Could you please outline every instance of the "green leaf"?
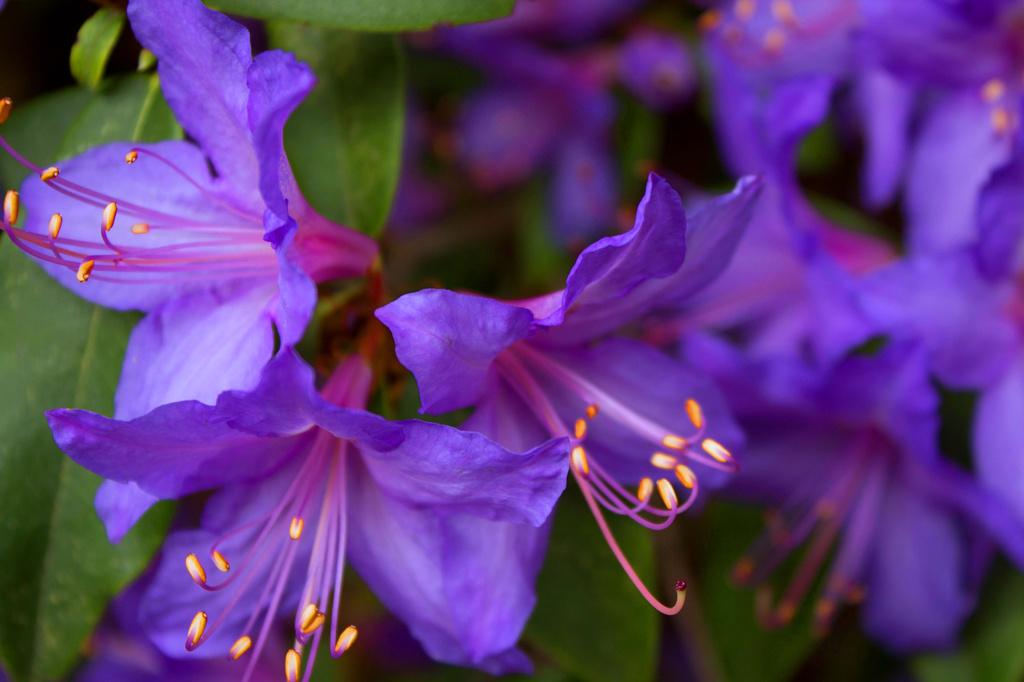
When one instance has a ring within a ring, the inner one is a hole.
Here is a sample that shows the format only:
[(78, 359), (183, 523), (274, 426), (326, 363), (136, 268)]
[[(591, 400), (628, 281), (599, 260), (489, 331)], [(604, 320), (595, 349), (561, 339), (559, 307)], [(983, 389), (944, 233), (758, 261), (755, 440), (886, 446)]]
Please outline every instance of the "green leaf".
[(711, 640), (715, 643), (720, 665), (730, 682), (778, 682), (789, 679), (813, 649), (817, 641), (812, 634), (810, 605), (805, 603), (792, 623), (777, 630), (765, 630), (755, 621), (754, 590), (741, 590), (731, 583), (732, 568), (763, 529), (763, 517), (760, 511), (714, 502), (707, 507), (702, 519), (705, 535), (714, 541), (699, 542), (700, 570), (691, 587), (705, 617)]
[(1024, 678), (1024, 649), (1019, 645), (1024, 639), (1024, 576), (1002, 561), (991, 573), (979, 607), (968, 624), (960, 647), (950, 654), (921, 656), (913, 661), (912, 668), (922, 682), (971, 682), (975, 680), (990, 682), (1016, 682)]
[(328, 218), (371, 235), (380, 233), (388, 216), (397, 185), (401, 161), (405, 108), (405, 66), (400, 46), (395, 36), (364, 34), (278, 22), (268, 25), (272, 44), (293, 52), (313, 67), (319, 79), (318, 86), (290, 118), (285, 130), (285, 146), (298, 183), (310, 204)]
[[(0, 413), (0, 491), (0, 566), (0, 591), (4, 596), (4, 608), (0, 610), (0, 661), (16, 681), (61, 678), (75, 662), (80, 647), (98, 621), (108, 601), (143, 569), (160, 543), (170, 519), (171, 505), (162, 503), (149, 512), (121, 544), (111, 547), (92, 505), (100, 479), (65, 457), (54, 444), (42, 412), (57, 407), (74, 407), (110, 414), (125, 347), (138, 315), (110, 311), (82, 300), (55, 282), (8, 241), (0, 246), (0, 372), (11, 399)], [(83, 89), (62, 91), (14, 110), (4, 129), (5, 137), (37, 161), (62, 158), (95, 144), (116, 139), (151, 139), (169, 132), (180, 135), (180, 129), (167, 123), (153, 76), (133, 76), (100, 88), (95, 95)], [(16, 186), (25, 171), (7, 163), (0, 168), (5, 186)]]
[(380, 31), (384, 32), (428, 29), (439, 23), (460, 24), (483, 21), (506, 16), (512, 12), (515, 0), (257, 0), (214, 0), (209, 3), (211, 7), (226, 12), (265, 19), (277, 19), (303, 22), (331, 27), (365, 31)]
[(107, 7), (101, 8), (81, 26), (75, 43), (72, 47), (70, 55), (70, 68), (75, 80), (88, 87), (95, 89), (102, 80), (106, 65), (126, 22), (126, 17), (123, 11)]
[(162, 95), (157, 74), (134, 73), (126, 76), (109, 79), (102, 84), (95, 95), (83, 108), (70, 127), (57, 154), (58, 159), (68, 158), (83, 152), (92, 147), (117, 141), (129, 141), (150, 142), (168, 139), (181, 139), (183, 133)]
[(0, 413), (0, 516), (4, 530), (0, 535), (0, 593), (4, 594), (5, 609), (0, 610), (0, 658), (16, 680), (54, 679), (63, 676), (76, 659), (79, 646), (93, 629), (109, 600), (144, 568), (160, 541), (169, 519), (169, 507), (151, 511), (118, 547), (109, 545), (92, 503), (100, 479), (65, 457), (53, 442), (42, 411), (58, 407), (82, 408), (109, 414), (127, 340), (137, 317), (91, 305), (64, 289), (8, 242), (0, 250), (0, 371), (11, 399)]
[[(653, 678), (657, 662), (660, 615), (645, 602), (621, 568), (605, 541), (578, 490), (572, 484), (558, 504), (548, 555), (537, 585), (538, 603), (524, 635), (531, 645), (553, 659), (561, 669), (590, 682), (646, 681)], [(650, 532), (623, 517), (610, 517), (608, 522), (622, 549), (640, 576), (657, 594), (665, 592), (654, 585), (654, 558)]]

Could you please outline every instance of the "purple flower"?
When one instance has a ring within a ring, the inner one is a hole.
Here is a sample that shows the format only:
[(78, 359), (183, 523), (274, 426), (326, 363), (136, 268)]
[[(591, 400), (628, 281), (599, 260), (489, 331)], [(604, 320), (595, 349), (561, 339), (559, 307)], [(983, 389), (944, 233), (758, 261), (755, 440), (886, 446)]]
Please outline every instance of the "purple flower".
[[(504, 521), (509, 537), (544, 524), (564, 485), (568, 463), (567, 439), (548, 440), (522, 453), (512, 452), (477, 434), (419, 421), (391, 422), (363, 411), (372, 381), (370, 370), (357, 356), (340, 363), (319, 397), (313, 388), (312, 371), (288, 349), (269, 364), (254, 392), (224, 391), (212, 407), (196, 401), (171, 403), (127, 423), (76, 410), (56, 410), (47, 414), (56, 442), (72, 459), (100, 475), (159, 498), (176, 498), (203, 490), (216, 490), (206, 505), (199, 529), (173, 532), (166, 541), (156, 574), (142, 602), (139, 618), (152, 640), (166, 655), (180, 657), (202, 645), (199, 655), (240, 657), (252, 646), (247, 673), (251, 673), (278, 612), (294, 609), (295, 652), (309, 645), (306, 680), (320, 639), (329, 630), (331, 655), (339, 657), (355, 639), (355, 628), (338, 629), (343, 566), (349, 560), (383, 603), (406, 622), (432, 658), (498, 673), (528, 670), (530, 661), (514, 645), (533, 603), (517, 562), (494, 564), (475, 547), (477, 524)], [(220, 580), (209, 579), (199, 555), (210, 558), (209, 569), (228, 574)], [(287, 654), (288, 665), (299, 666), (298, 653)]]
[(1024, 304), (1018, 256), (1022, 234), (1019, 210), (1024, 180), (1019, 162), (1015, 162), (995, 173), (980, 199), (978, 232), (982, 239), (975, 249), (911, 258), (872, 276), (864, 283), (860, 306), (871, 320), (890, 338), (912, 340), (926, 347), (931, 371), (940, 382), (955, 389), (979, 392), (972, 430), (974, 460), (979, 479), (990, 489), (1002, 495), (1020, 520), (1024, 520), (1023, 472), (1020, 455), (1024, 437), (1018, 416), (1024, 402)]
[(805, 0), (770, 2), (731, 0), (706, 13), (700, 22), (712, 77), (716, 130), (727, 162), (735, 174), (764, 171), (763, 140), (756, 122), (777, 91), (800, 81), (810, 84), (821, 79), (850, 84), (849, 92), (842, 95), (838, 108), (846, 121), (853, 118), (864, 138), (865, 154), (861, 180), (865, 203), (877, 209), (893, 199), (904, 177), (915, 91), (880, 67), (876, 55), (856, 42), (859, 8), (853, 0)]
[(892, 344), (873, 356), (850, 357), (826, 371), (785, 357), (764, 363), (745, 360), (724, 343), (708, 338), (692, 338), (686, 349), (718, 378), (748, 435), (743, 468), (725, 491), (741, 499), (771, 505), (765, 532), (736, 564), (734, 578), (742, 585), (760, 584), (800, 545), (809, 544), (801, 564), (776, 603), (769, 588), (763, 585), (757, 602), (760, 619), (770, 628), (786, 624), (794, 615), (821, 571), (826, 573), (814, 610), (816, 630), (827, 630), (841, 604), (863, 602), (861, 613), (866, 630), (888, 649), (898, 653), (952, 645), (963, 622), (972, 611), (992, 543), (999, 544), (1018, 565), (1024, 564), (1024, 526), (1014, 519), (1000, 499), (985, 492), (971, 477), (943, 460), (938, 451), (938, 395), (929, 381), (925, 351), (915, 344)]
[(60, 164), (59, 170), (39, 168), (6, 149), (37, 174), (24, 182), (20, 197), (29, 209), (23, 228), (16, 230), (8, 219), (3, 230), (59, 281), (88, 300), (117, 309), (137, 309), (148, 313), (131, 337), (116, 398), (116, 416), (126, 419), (142, 415), (161, 404), (189, 398), (212, 403), (223, 389), (253, 389), (274, 348), (274, 325), (285, 344), (294, 344), (303, 334), (316, 300), (315, 282), (363, 274), (375, 258), (378, 246), (369, 238), (323, 219), (302, 199), (281, 144), (285, 120), (316, 83), (309, 68), (279, 50), (251, 56), (248, 32), (241, 25), (193, 0), (132, 0), (127, 12), (137, 39), (158, 57), (162, 91), (188, 135), (198, 143), (171, 141), (148, 145), (112, 144), (92, 149)]
[(567, 242), (607, 231), (615, 222), (617, 183), (612, 138), (615, 107), (605, 70), (588, 58), (570, 58), (521, 40), (498, 40), (461, 27), (437, 34), (438, 48), (471, 62), (487, 73), (493, 82), (470, 96), (464, 105), (456, 136), (456, 152), (476, 184), (484, 189), (495, 189), (523, 181), (542, 168), (551, 167), (554, 176), (550, 194), (551, 216), (559, 236)]
[(980, 192), (994, 171), (1009, 160), (1020, 125), (1020, 98), (1023, 94), (1020, 77), (1024, 64), (1019, 47), (1019, 25), (1024, 12), (1024, 3), (1013, 1), (946, 2), (937, 0), (910, 0), (896, 4), (880, 0), (865, 0), (861, 3), (864, 21), (862, 40), (864, 47), (906, 86), (926, 94), (908, 161), (904, 202), (909, 224), (908, 240), (912, 252), (932, 253), (969, 246), (976, 240), (975, 221)]
[(873, 327), (861, 317), (855, 303), (856, 275), (876, 268), (892, 259), (891, 247), (874, 238), (840, 229), (818, 214), (803, 195), (795, 173), (797, 145), (827, 114), (834, 81), (828, 78), (811, 77), (792, 80), (777, 88), (743, 121), (749, 130), (747, 152), (758, 156), (750, 165), (766, 169), (766, 187), (746, 234), (729, 266), (713, 283), (681, 304), (667, 320), (650, 330), (652, 338), (675, 342), (679, 335), (693, 329), (728, 330), (743, 339), (750, 354), (761, 357), (810, 353), (821, 362), (832, 362), (871, 335)]
[(461, 32), (491, 39), (526, 39), (572, 43), (592, 39), (637, 8), (647, 0), (532, 0), (528, 2), (517, 3), (513, 14), (506, 18), (457, 28)]
[[(650, 528), (663, 528), (695, 501), (698, 484), (693, 462), (705, 470), (712, 485), (736, 466), (727, 448), (737, 446), (741, 439), (712, 385), (700, 375), (641, 342), (607, 337), (655, 308), (693, 295), (722, 271), (747, 223), (761, 183), (746, 178), (733, 193), (715, 200), (687, 220), (679, 197), (662, 178), (652, 174), (632, 231), (603, 239), (584, 249), (568, 277), (565, 290), (527, 301), (508, 302), (436, 289), (409, 294), (378, 310), (376, 315), (394, 334), (398, 359), (416, 375), (424, 412), (438, 413), (472, 405), (477, 409), (462, 428), (480, 432), (513, 449), (527, 448), (552, 436), (572, 438), (572, 472), (619, 561), (649, 602), (667, 614), (679, 609), (661, 604), (642, 586), (609, 532), (599, 509), (628, 516)], [(536, 533), (521, 540), (542, 553), (545, 537)], [(669, 477), (674, 473), (689, 496), (681, 502)], [(666, 509), (655, 508), (651, 502), (656, 487)], [(626, 489), (619, 481), (639, 485), (636, 493)], [(498, 557), (504, 546), (490, 550)]]
[(685, 43), (680, 37), (670, 33), (652, 30), (639, 30), (630, 35), (619, 49), (619, 77), (624, 86), (650, 107), (661, 110), (669, 109), (680, 104), (693, 94), (697, 86), (697, 74)]

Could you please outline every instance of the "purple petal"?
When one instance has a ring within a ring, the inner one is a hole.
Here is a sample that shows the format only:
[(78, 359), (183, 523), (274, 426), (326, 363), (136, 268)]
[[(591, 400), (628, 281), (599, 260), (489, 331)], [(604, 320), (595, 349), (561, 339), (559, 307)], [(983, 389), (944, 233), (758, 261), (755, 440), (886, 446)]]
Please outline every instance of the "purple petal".
[[(283, 344), (293, 346), (300, 341), (313, 315), (317, 300), (317, 289), (315, 283), (308, 273), (299, 263), (301, 255), (293, 245), (299, 234), (293, 232), (288, 233), (291, 228), (286, 228), (282, 242), (277, 251), (278, 268), (278, 288), (280, 293), (279, 306), (274, 317)], [(295, 224), (293, 220), (288, 219), (291, 225)]]
[(133, 0), (128, 11), (132, 29), (140, 43), (156, 55), (162, 90), (170, 106), (189, 135), (196, 140), (212, 161), (219, 177), (255, 205), (257, 201), (254, 196), (259, 182), (258, 170), (247, 109), (249, 98), (247, 75), (252, 64), (249, 34), (244, 27), (222, 14), (208, 9), (198, 0)]
[(523, 308), (498, 302), (488, 298), (465, 295), (438, 289), (430, 289), (406, 295), (374, 312), (378, 319), (391, 330), (395, 340), (396, 353), (401, 363), (415, 375), (420, 389), (422, 412), (441, 413), (473, 404), (478, 400), (492, 362), (507, 347), (530, 334), (533, 315)]
[(865, 158), (861, 176), (862, 189), (865, 203), (869, 208), (878, 209), (892, 202), (901, 183), (908, 149), (911, 118), (916, 92), (882, 70), (871, 70), (864, 74), (857, 83), (857, 94), (864, 119), (865, 135)]
[(973, 433), (974, 453), (978, 476), (985, 486), (1001, 496), (1011, 507), (1019, 520), (1024, 521), (1024, 459), (1020, 455), (1024, 442), (1024, 421), (1020, 417), (1024, 408), (1024, 361), (1019, 357), (1001, 380), (981, 394), (977, 405)]
[(383, 453), (363, 448), (365, 464), (378, 485), (390, 496), (414, 507), (430, 507), (441, 515), (470, 514), (493, 520), (542, 525), (565, 487), (568, 470), (569, 447), (567, 438), (550, 440), (526, 452), (518, 453), (509, 451), (482, 435), (437, 424), (415, 421), (400, 422), (406, 438), (399, 447)]
[(120, 542), (124, 536), (144, 514), (148, 509), (158, 502), (158, 498), (143, 491), (134, 483), (118, 483), (107, 479), (100, 486), (93, 501), (97, 514), (104, 524), (109, 542), (116, 544)]
[(1005, 313), (1008, 291), (981, 278), (970, 253), (954, 253), (941, 257), (924, 257), (905, 260), (870, 276), (864, 283), (860, 307), (893, 338), (922, 340), (928, 347), (932, 366), (939, 379), (950, 386), (963, 389), (976, 388), (989, 384), (1003, 374), (1018, 351), (1018, 332)]
[[(529, 672), (528, 659), (508, 644), (518, 638), (524, 607), (527, 613), (532, 605), (531, 586), (539, 565), (536, 537), (544, 538), (544, 531), (525, 525), (512, 526), (480, 520), (476, 523), (507, 530), (507, 534), (493, 532), (490, 536), (496, 544), (515, 543), (517, 560), (502, 567), (503, 573), (493, 575), (477, 573), (485, 559), (472, 561), (474, 547), (457, 543), (457, 526), (429, 510), (415, 509), (384, 494), (362, 467), (354, 462), (349, 472), (349, 560), (385, 606), (404, 621), (432, 658), (441, 662), (478, 667), (493, 674), (512, 672)], [(467, 630), (457, 619), (464, 612), (450, 600), (449, 583), (455, 596), (486, 610), (487, 619)], [(477, 546), (476, 552), (490, 552), (489, 546)], [(508, 590), (496, 580), (509, 580)]]
[(619, 61), (619, 74), (624, 86), (650, 107), (661, 110), (673, 108), (692, 95), (697, 86), (697, 74), (686, 45), (680, 36), (673, 33), (650, 30), (642, 30), (631, 35), (620, 48)]
[(1004, 278), (1019, 268), (1021, 239), (1024, 235), (1024, 159), (1017, 150), (1012, 161), (993, 173), (982, 191), (979, 199), (977, 216), (979, 235), (978, 249), (979, 264), (983, 273), (990, 278)]
[[(979, 85), (989, 78), (1002, 74), (1006, 69), (1003, 43), (994, 23), (966, 21), (964, 16), (953, 11), (949, 3), (932, 0), (904, 0), (898, 3), (887, 0), (861, 0), (860, 7), (865, 22), (862, 37), (866, 50), (879, 58), (884, 67), (900, 76), (920, 83), (952, 86)], [(977, 5), (990, 3), (972, 2)]]
[(615, 223), (618, 186), (613, 155), (606, 140), (592, 135), (573, 135), (561, 145), (555, 157), (550, 194), (551, 217), (556, 231), (562, 240), (570, 243), (606, 232)]
[(550, 153), (562, 127), (565, 114), (558, 106), (551, 106), (552, 100), (544, 90), (512, 87), (487, 89), (474, 94), (465, 102), (458, 128), (457, 149), (460, 160), (480, 187), (494, 189), (519, 182), (534, 172)]
[(965, 573), (969, 557), (967, 538), (962, 529), (948, 509), (930, 502), (918, 491), (905, 489), (895, 481), (888, 489), (883, 501), (880, 516), (886, 522), (879, 525), (867, 577), (870, 588), (862, 613), (865, 629), (888, 649), (902, 653), (929, 648), (950, 647), (956, 640), (960, 627), (975, 605), (977, 591), (968, 586)]
[(583, 252), (569, 276), (566, 289), (559, 300), (556, 293), (529, 303), (538, 317), (545, 316), (536, 324), (550, 326), (548, 331), (535, 337), (539, 343), (551, 345), (573, 345), (606, 335), (657, 307), (673, 305), (690, 297), (717, 277), (728, 264), (751, 216), (762, 183), (752, 178), (742, 179), (733, 192), (712, 201), (693, 214), (689, 227), (678, 195), (660, 178), (652, 174), (645, 197), (638, 210), (636, 226), (629, 233), (600, 240)]
[(950, 95), (934, 105), (919, 134), (908, 166), (905, 205), (908, 218), (910, 251), (917, 253), (934, 253), (970, 245), (979, 237), (976, 220), (980, 193), (994, 171), (1008, 160), (1012, 143), (1009, 137), (998, 133), (992, 128), (990, 107), (973, 91), (957, 95)]
[(228, 390), (251, 390), (259, 383), (261, 372), (273, 354), (274, 338), (269, 307), (276, 293), (272, 283), (250, 288), (238, 287), (232, 292), (201, 291), (169, 301), (149, 314), (136, 326), (130, 338), (115, 399), (115, 419), (128, 420), (144, 415), (160, 405), (187, 400), (213, 404), (221, 392)]
[[(170, 141), (143, 146), (170, 161), (202, 189), (198, 188), (163, 162), (143, 154), (131, 166), (125, 162), (125, 156), (136, 144), (116, 143), (95, 148), (59, 164), (62, 178), (116, 199), (120, 207), (117, 221), (108, 236), (115, 245), (157, 247), (196, 241), (197, 233), (178, 226), (168, 227), (178, 220), (260, 230), (260, 217), (254, 214), (251, 221), (218, 205), (210, 195), (215, 185), (202, 152), (190, 143)], [(171, 298), (209, 287), (208, 283), (187, 281), (155, 284), (143, 283), (154, 274), (142, 271), (137, 280), (125, 283), (105, 282), (95, 278), (84, 284), (76, 280), (77, 261), (69, 268), (49, 263), (42, 266), (63, 285), (88, 300), (120, 310), (131, 309), (151, 310)], [(33, 174), (21, 186), (21, 201), (29, 208), (25, 229), (47, 236), (51, 214), (60, 213), (63, 219), (59, 237), (94, 242), (100, 242), (102, 206), (93, 206), (59, 193)], [(145, 235), (132, 235), (127, 228), (134, 222), (161, 222), (164, 229), (152, 229)], [(127, 203), (145, 207), (147, 214), (134, 213)]]
[(302, 453), (316, 419), (330, 420), (331, 430), (340, 437), (356, 439), (379, 451), (386, 451), (402, 443), (402, 427), (365, 412), (334, 407), (318, 397), (312, 384), (312, 371), (288, 349), (268, 365), (257, 388), (251, 392), (228, 391), (222, 394), (214, 407), (190, 400), (161, 406), (132, 421), (117, 421), (80, 410), (55, 410), (46, 414), (57, 444), (68, 456), (101, 476), (121, 483), (134, 482), (145, 492), (160, 498), (176, 498), (186, 494), (265, 475), (289, 458)]
[[(541, 528), (495, 522), (467, 516), (455, 516), (444, 520), (440, 526), (443, 550), (443, 570), (445, 574), (445, 594), (451, 606), (454, 624), (471, 659), (482, 660), (492, 659), (487, 668), (501, 672), (532, 672), (530, 661), (515, 645), (536, 603), (535, 583), (544, 560), (551, 523)], [(497, 657), (490, 652), (504, 651)]]
[(290, 115), (316, 84), (316, 78), (308, 66), (297, 61), (294, 55), (275, 50), (259, 54), (248, 69), (246, 82), (250, 92), (247, 105), (249, 127), (252, 131), (252, 140), (259, 166), (259, 188), (267, 209), (274, 214), (274, 219), (266, 218), (267, 238), (275, 247), (279, 246), (286, 232), (294, 228), (294, 221), (289, 221), (289, 203), (304, 204), (284, 152), (283, 137), (285, 123)]
[(480, 433), (506, 448), (515, 451), (526, 451), (551, 438), (548, 427), (538, 421), (534, 409), (523, 401), (519, 393), (498, 374), (494, 372), (489, 378), (479, 400), (475, 405), (472, 415), (459, 427), (463, 430)]

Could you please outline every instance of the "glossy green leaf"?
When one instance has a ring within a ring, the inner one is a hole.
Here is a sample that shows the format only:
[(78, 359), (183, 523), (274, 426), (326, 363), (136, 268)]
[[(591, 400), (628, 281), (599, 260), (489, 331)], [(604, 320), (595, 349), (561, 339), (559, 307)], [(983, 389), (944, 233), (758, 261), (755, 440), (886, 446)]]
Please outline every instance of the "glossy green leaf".
[[(623, 571), (606, 543), (580, 493), (570, 480), (569, 488), (558, 504), (548, 554), (537, 585), (538, 603), (526, 630), (526, 639), (532, 647), (550, 657), (561, 669), (590, 682), (648, 681), (653, 678), (657, 662), (660, 615), (646, 603)], [(650, 532), (636, 524), (621, 517), (611, 517), (608, 521), (620, 545), (641, 578), (659, 595), (672, 590), (658, 590), (654, 580), (654, 558)]]
[(700, 572), (692, 582), (693, 597), (699, 601), (711, 639), (717, 648), (718, 664), (730, 682), (779, 682), (789, 679), (814, 648), (817, 641), (812, 634), (810, 603), (805, 603), (791, 624), (777, 630), (765, 630), (755, 620), (754, 591), (740, 589), (731, 583), (732, 568), (763, 529), (763, 517), (760, 511), (717, 503), (709, 505), (703, 516), (704, 533), (711, 541), (699, 543)]
[(399, 43), (394, 36), (368, 34), (275, 22), (268, 27), (272, 43), (294, 53), (313, 67), (319, 79), (318, 86), (290, 118), (285, 130), (285, 146), (298, 183), (308, 201), (326, 217), (371, 235), (379, 235), (388, 216), (397, 185), (400, 168), (405, 109), (405, 66)]
[(85, 22), (79, 30), (76, 42), (72, 47), (70, 55), (70, 66), (72, 74), (78, 82), (90, 88), (96, 88), (102, 80), (107, 63), (126, 22), (126, 16), (123, 11), (104, 6)]
[(510, 14), (515, 0), (252, 0), (213, 0), (208, 4), (217, 10), (266, 19), (277, 19), (303, 22), (331, 27), (367, 31), (400, 31), (428, 29), (437, 24), (460, 24), (490, 20)]
[[(127, 339), (138, 315), (115, 312), (87, 303), (54, 281), (6, 239), (0, 248), (0, 372), (10, 399), (0, 414), (0, 503), (0, 594), (5, 595), (0, 613), (0, 661), (16, 681), (60, 678), (68, 671), (110, 599), (143, 569), (163, 537), (172, 511), (169, 505), (157, 505), (118, 546), (111, 546), (91, 504), (100, 479), (66, 458), (54, 444), (42, 412), (55, 407), (75, 407), (110, 414)], [(96, 143), (117, 139), (155, 139), (158, 133), (181, 131), (161, 120), (160, 96), (151, 92), (152, 77), (140, 75), (103, 87), (94, 95), (71, 89), (15, 109), (3, 132), (15, 145), (40, 162), (61, 158)], [(24, 174), (22, 168), (5, 164), (2, 168), (4, 185), (16, 185)]]
[(1020, 646), (1024, 638), (1024, 576), (1002, 562), (990, 575), (978, 610), (967, 625), (960, 648), (950, 654), (921, 656), (915, 660), (912, 667), (921, 682), (972, 682), (979, 679), (988, 682), (1016, 682), (1024, 678), (1024, 647)]

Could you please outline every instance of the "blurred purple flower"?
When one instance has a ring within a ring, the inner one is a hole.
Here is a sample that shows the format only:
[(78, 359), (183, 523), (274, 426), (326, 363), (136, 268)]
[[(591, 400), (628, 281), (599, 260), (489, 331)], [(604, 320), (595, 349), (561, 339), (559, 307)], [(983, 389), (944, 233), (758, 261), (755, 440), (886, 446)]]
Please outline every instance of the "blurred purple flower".
[(749, 437), (743, 468), (725, 491), (743, 500), (771, 505), (765, 532), (736, 564), (734, 578), (742, 585), (760, 584), (801, 544), (810, 546), (777, 604), (768, 587), (762, 587), (756, 604), (763, 623), (771, 628), (789, 623), (833, 552), (814, 612), (817, 631), (827, 630), (841, 604), (863, 602), (861, 613), (866, 630), (887, 649), (899, 653), (952, 646), (964, 620), (972, 612), (993, 542), (999, 545), (1017, 565), (1024, 565), (1024, 529), (998, 497), (986, 493), (970, 476), (943, 460), (938, 451), (938, 395), (929, 381), (925, 351), (915, 344), (892, 344), (873, 356), (851, 357), (824, 371), (795, 359), (777, 358), (767, 362), (751, 362), (720, 341), (705, 337), (690, 337), (686, 349), (719, 380)]
[[(495, 568), (461, 528), (479, 521), (501, 521), (513, 528), (542, 526), (566, 483), (567, 439), (548, 440), (521, 454), (504, 449), (481, 435), (419, 421), (391, 422), (363, 411), (373, 377), (358, 356), (339, 364), (320, 396), (314, 391), (312, 371), (288, 349), (269, 364), (257, 389), (222, 393), (214, 407), (193, 401), (168, 404), (132, 421), (116, 421), (78, 410), (55, 410), (47, 414), (56, 442), (72, 459), (100, 475), (165, 500), (204, 490), (216, 490), (206, 505), (200, 529), (172, 533), (166, 541), (157, 572), (141, 603), (140, 622), (162, 653), (177, 658), (209, 641), (199, 655), (239, 657), (252, 645), (251, 674), (278, 611), (294, 609), (296, 651), (311, 641), (304, 680), (308, 680), (319, 641), (330, 623), (331, 654), (338, 658), (350, 644), (353, 630), (338, 631), (342, 572), (347, 559), (390, 610), (403, 619), (434, 659), (476, 667), (495, 673), (530, 670), (529, 659), (514, 646), (532, 604), (519, 586), (526, 581), (515, 561)], [(198, 556), (205, 552), (227, 578), (210, 585)]]
[(823, 364), (840, 358), (873, 333), (873, 325), (863, 318), (856, 304), (856, 276), (877, 269), (894, 258), (892, 248), (878, 239), (839, 228), (822, 217), (806, 200), (796, 177), (796, 153), (801, 140), (827, 116), (833, 85), (831, 77), (795, 78), (778, 87), (743, 123), (749, 128), (749, 153), (757, 155), (750, 165), (766, 170), (765, 190), (733, 260), (719, 278), (678, 307), (670, 318), (648, 331), (652, 340), (673, 344), (680, 335), (692, 329), (727, 330), (743, 340), (749, 353), (757, 357), (810, 355)]
[[(378, 310), (377, 317), (392, 331), (399, 360), (416, 376), (424, 412), (439, 413), (473, 405), (476, 409), (462, 427), (483, 433), (512, 449), (529, 447), (551, 436), (572, 438), (572, 471), (598, 523), (624, 569), (651, 604), (667, 614), (679, 609), (659, 603), (639, 581), (607, 528), (600, 508), (628, 516), (649, 528), (663, 528), (697, 499), (697, 476), (689, 465), (695, 462), (706, 470), (712, 486), (736, 466), (727, 448), (738, 446), (742, 440), (713, 386), (697, 373), (640, 342), (606, 337), (659, 306), (694, 295), (723, 271), (748, 221), (761, 183), (753, 179), (743, 179), (732, 194), (718, 198), (688, 220), (678, 196), (662, 178), (652, 174), (632, 231), (598, 241), (583, 251), (567, 279), (566, 289), (528, 301), (507, 302), (435, 289), (409, 294)], [(539, 531), (507, 540), (521, 545), (511, 550), (497, 523), (481, 529), (481, 541), (497, 558), (508, 552), (543, 554), (546, 535)], [(668, 476), (674, 472), (689, 495), (681, 503)], [(657, 489), (667, 509), (652, 508), (653, 490)], [(640, 484), (637, 493), (626, 490), (619, 481)]]
[(863, 26), (861, 41), (865, 49), (906, 87), (923, 93), (921, 110), (908, 161), (904, 201), (908, 222), (908, 241), (911, 252), (932, 253), (966, 247), (976, 241), (975, 219), (980, 192), (995, 170), (1008, 161), (1020, 131), (1020, 100), (1024, 93), (1021, 83), (1024, 61), (1019, 39), (1024, 3), (1014, 0), (979, 0), (975, 1), (913, 0), (893, 4), (884, 0), (862, 0)]
[(1024, 203), (1024, 170), (1018, 160), (996, 172), (981, 196), (978, 231), (982, 239), (975, 249), (914, 257), (869, 277), (862, 288), (860, 307), (890, 338), (911, 340), (925, 345), (931, 370), (940, 382), (956, 390), (979, 391), (973, 426), (973, 455), (980, 481), (1005, 498), (1024, 523), (1024, 467), (1019, 453), (1024, 446), (1024, 433), (1019, 416), (1024, 405), (1024, 293), (1020, 278), (1024, 267), (1020, 261)]
[(679, 36), (667, 32), (644, 29), (632, 33), (619, 48), (619, 78), (624, 86), (650, 107), (660, 110), (667, 110), (678, 105), (694, 94), (698, 84), (697, 74), (685, 42)]

